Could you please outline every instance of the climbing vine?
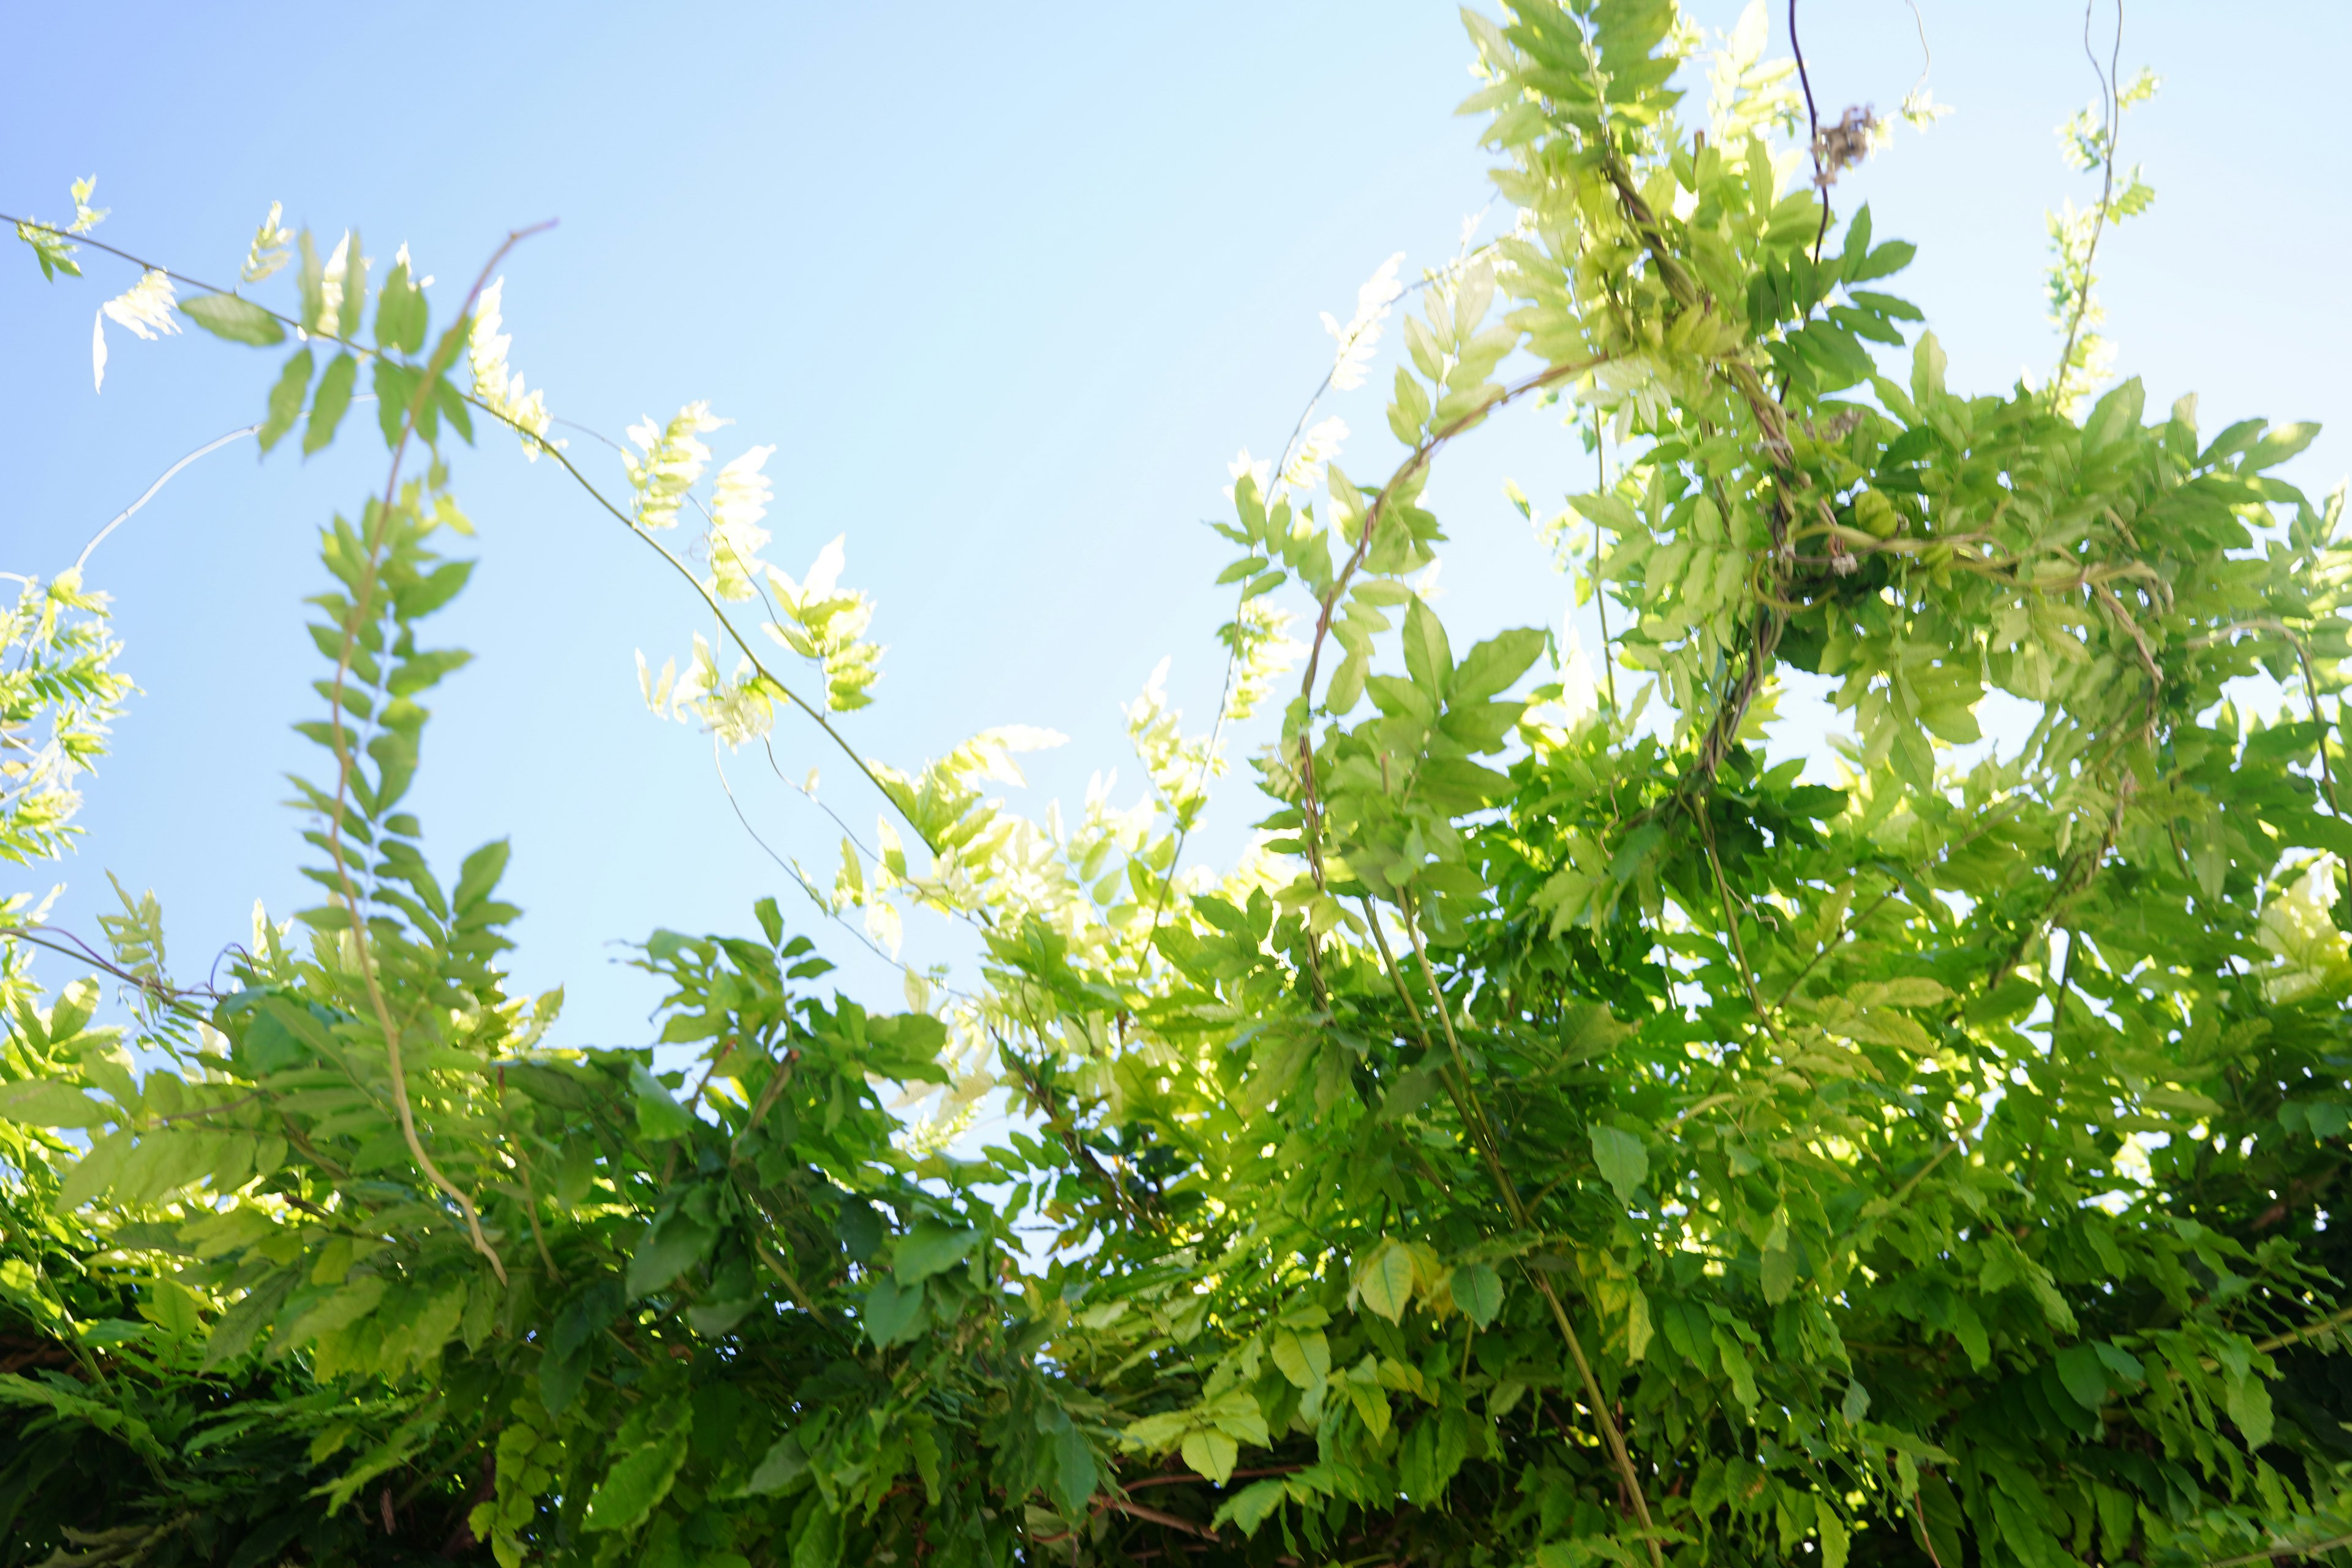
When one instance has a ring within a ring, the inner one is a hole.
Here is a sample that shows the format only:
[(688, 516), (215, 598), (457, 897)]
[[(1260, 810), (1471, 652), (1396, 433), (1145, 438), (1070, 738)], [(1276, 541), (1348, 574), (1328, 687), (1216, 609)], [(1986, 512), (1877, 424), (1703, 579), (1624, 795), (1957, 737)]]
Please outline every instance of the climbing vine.
[[(1318, 401), (1360, 390), (1401, 313), (1382, 454), (1308, 410), (1274, 459), (1233, 464), (1221, 710), (1190, 732), (1156, 677), (1127, 713), (1147, 787), (1033, 820), (992, 793), (1049, 734), (1003, 727), (908, 768), (856, 751), (839, 718), (882, 694), (874, 616), (837, 539), (798, 578), (768, 563), (766, 446), (717, 459), (708, 406), (630, 429), (617, 466), (570, 437), (513, 367), (496, 252), (462, 295), (268, 216), (227, 290), (100, 243), (87, 182), (67, 223), (9, 218), (50, 281), (125, 268), (93, 329), (160, 338), (182, 325), (285, 355), (246, 436), (320, 450), (372, 400), (384, 480), (320, 531), (315, 771), (298, 784), (319, 903), (256, 927), (205, 984), (173, 971), (152, 897), (76, 937), (20, 895), (0, 905), (0, 1561), (17, 1563), (1104, 1563), (1864, 1564), (2235, 1563), (2344, 1552), (2352, 1531), (2336, 1195), (2352, 1111), (2340, 717), (2352, 562), (2340, 491), (2316, 503), (2275, 474), (2315, 428), (2200, 418), (2107, 375), (2090, 271), (2103, 226), (2147, 204), (2137, 173), (2116, 182), (2116, 71), (2070, 142), (2104, 187), (2092, 213), (2053, 220), (2059, 363), (2045, 385), (1970, 394), (1898, 281), (1914, 251), (1832, 198), (1882, 129), (1865, 110), (1825, 121), (1791, 63), (1767, 60), (1761, 7), (1713, 46), (1664, 0), (1525, 0), (1467, 22), (1504, 223), (1410, 282), (1389, 262), (1363, 289)], [(835, 870), (791, 859), (738, 933), (646, 935), (634, 958), (665, 990), (650, 1037), (624, 1048), (572, 1044), (554, 994), (510, 994), (502, 841), (450, 860), (409, 805), (436, 689), (468, 663), (430, 630), (471, 572), (452, 467), (497, 426), (646, 556), (695, 620), (640, 669), (648, 708), (778, 763), (843, 756), (856, 785)], [(1425, 591), (1446, 531), (1425, 487), (1453, 447), (1539, 410), (1613, 461), (1538, 524), (1605, 629), (1598, 660), (1545, 627), (1458, 646)], [(129, 685), (81, 567), (19, 587), (0, 628), (0, 858), (53, 858)], [(1185, 853), (1247, 730), (1259, 832), (1222, 872)], [(863, 942), (905, 972), (894, 1011), (827, 991), (824, 946)], [(1788, 752), (1770, 721), (1808, 700), (1837, 716), (1829, 755)], [(977, 934), (977, 963), (921, 961), (940, 920)]]

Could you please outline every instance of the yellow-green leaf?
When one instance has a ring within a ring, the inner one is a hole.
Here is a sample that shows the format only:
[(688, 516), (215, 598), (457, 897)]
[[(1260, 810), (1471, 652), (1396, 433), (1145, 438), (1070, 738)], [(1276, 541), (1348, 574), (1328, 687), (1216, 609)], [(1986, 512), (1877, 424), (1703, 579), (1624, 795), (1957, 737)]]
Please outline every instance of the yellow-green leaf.
[(1355, 1283), (1361, 1301), (1372, 1311), (1392, 1322), (1399, 1322), (1411, 1301), (1414, 1271), (1411, 1250), (1392, 1239), (1384, 1239), (1358, 1267)]

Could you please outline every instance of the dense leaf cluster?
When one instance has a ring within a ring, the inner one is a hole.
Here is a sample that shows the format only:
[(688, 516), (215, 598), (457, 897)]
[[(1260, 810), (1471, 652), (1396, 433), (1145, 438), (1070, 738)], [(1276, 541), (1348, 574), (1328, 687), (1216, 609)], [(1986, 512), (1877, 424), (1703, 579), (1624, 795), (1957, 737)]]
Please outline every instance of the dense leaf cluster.
[[(986, 957), (962, 989), (910, 968), (904, 1014), (818, 992), (827, 963), (762, 900), (748, 936), (652, 935), (636, 960), (667, 986), (656, 1037), (629, 1049), (561, 1045), (560, 997), (509, 994), (500, 843), (440, 873), (406, 800), (435, 687), (466, 661), (419, 638), (467, 578), (441, 447), (483, 413), (579, 477), (516, 377), (481, 283), (437, 340), (404, 258), (371, 296), (356, 236), (322, 262), (304, 234), (294, 314), (214, 293), (180, 307), (215, 335), (266, 346), (301, 328), (261, 435), (330, 441), (366, 367), (394, 476), (321, 538), (320, 773), (299, 785), (322, 902), (235, 953), (215, 986), (174, 984), (152, 900), (109, 924), (130, 1021), (103, 1025), (92, 980), (47, 994), (0, 968), (0, 1562), (82, 1563), (1105, 1564), (1898, 1564), (1946, 1568), (2234, 1562), (2345, 1550), (2352, 1448), (2332, 1197), (2352, 1116), (2339, 719), (2352, 539), (2275, 472), (2315, 432), (2251, 420), (2204, 435), (2191, 397), (2153, 419), (2134, 380), (2080, 407), (2092, 361), (2073, 334), (2053, 386), (1966, 396), (1914, 307), (1880, 288), (1912, 255), (1798, 178), (1797, 107), (1751, 19), (1726, 47), (1703, 128), (1675, 85), (1696, 38), (1664, 0), (1525, 0), (1470, 25), (1511, 233), (1423, 279), (1387, 414), (1400, 453), (1384, 480), (1351, 480), (1320, 437), (1234, 479), (1231, 713), (1297, 681), (1259, 764), (1266, 836), (1223, 880), (1180, 868), (1223, 738), (1187, 739), (1153, 686), (1129, 712), (1153, 793), (1039, 826), (986, 794), (1037, 734), (992, 730), (913, 773), (857, 759), (894, 820), (806, 894), (890, 953), (913, 911), (968, 921)], [(727, 675), (707, 642), (646, 696), (739, 743), (864, 703), (879, 668), (835, 547), (799, 582), (763, 565), (759, 447), (696, 500), (713, 421), (699, 404), (639, 432), (617, 518), (679, 568), (744, 658)], [(1592, 531), (1578, 586), (1614, 613), (1601, 678), (1532, 629), (1458, 648), (1416, 580), (1444, 538), (1423, 490), (1445, 447), (1521, 399), (1616, 427), (1617, 474), (1566, 505)], [(93, 599), (65, 579), (20, 601), (0, 742), (49, 722), (66, 749), (1, 778), (0, 857), (50, 855), (120, 684)], [(1784, 700), (1847, 715), (1836, 784), (1765, 739)], [(824, 687), (805, 702), (730, 615), (769, 591), (770, 631)], [(1381, 274), (1340, 339), (1340, 388), (1397, 293)], [(702, 574), (656, 540), (693, 500), (709, 521)], [(73, 273), (73, 229), (19, 226), (46, 271)], [(994, 1143), (959, 1136), (989, 1090), (1013, 1109)], [(288, 255), (273, 212), (246, 274), (262, 279)], [(10, 903), (11, 942), (54, 942)]]

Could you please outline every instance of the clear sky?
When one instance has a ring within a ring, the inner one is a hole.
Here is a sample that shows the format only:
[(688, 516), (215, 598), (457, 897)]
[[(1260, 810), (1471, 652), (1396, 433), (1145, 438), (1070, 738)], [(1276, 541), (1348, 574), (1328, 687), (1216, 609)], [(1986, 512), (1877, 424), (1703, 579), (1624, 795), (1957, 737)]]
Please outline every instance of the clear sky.
[[(356, 224), (377, 258), (407, 242), (446, 311), (504, 231), (559, 216), (505, 267), (514, 362), (557, 413), (609, 433), (700, 397), (734, 420), (715, 450), (775, 442), (774, 560), (793, 571), (846, 531), (849, 581), (877, 595), (887, 678), (850, 731), (877, 755), (910, 766), (983, 724), (1040, 723), (1073, 738), (1032, 769), (1034, 807), (1112, 766), (1138, 787), (1118, 714), (1163, 654), (1193, 726), (1214, 704), (1223, 542), (1208, 532), (1236, 448), (1271, 455), (1328, 363), (1318, 311), (1348, 315), (1358, 283), (1391, 252), (1434, 262), (1488, 196), (1473, 121), (1453, 118), (1470, 54), (1452, 5), (1390, 0), (1149, 5), (870, 4), (266, 5), (29, 5), (8, 22), (16, 68), (0, 106), (0, 203), (56, 218), (71, 178), (96, 172), (106, 239), (196, 276), (228, 279), (269, 202), (329, 237)], [(682, 651), (698, 622), (681, 584), (548, 465), (494, 437), (457, 463), (456, 490), (480, 529), (475, 586), (438, 626), (478, 659), (441, 691), (416, 799), (441, 860), (509, 834), (522, 986), (569, 988), (562, 1044), (640, 1042), (652, 992), (613, 944), (655, 928), (745, 930), (761, 892), (806, 926), (814, 918), (729, 812), (705, 739), (644, 712), (632, 657)], [(309, 900), (283, 773), (315, 764), (286, 726), (315, 706), (299, 599), (320, 586), (313, 531), (359, 504), (383, 458), (358, 421), (319, 459), (233, 447), (189, 469), (94, 557), (141, 689), (89, 800), (58, 921), (94, 936), (109, 870), (163, 897), (176, 970), (198, 977), (262, 897), (280, 915)], [(2208, 430), (2250, 414), (2328, 424), (2290, 476), (2322, 491), (2346, 469), (2352, 321), (2340, 282), (2352, 150), (2336, 98), (2352, 7), (2308, 3), (2242, 9), (2138, 0), (2127, 15), (2122, 58), (2166, 78), (2123, 137), (2159, 195), (2101, 254), (2110, 333), (2157, 408), (2195, 389)], [(2043, 208), (2095, 188), (2060, 163), (2052, 128), (2094, 93), (2077, 7), (2035, 0), (1920, 0), (1937, 97), (1957, 111), (1839, 185), (1921, 254), (1894, 287), (1923, 306), (1950, 354), (1952, 384), (1998, 392), (2057, 353), (2042, 314)], [(89, 283), (47, 285), (20, 248), (0, 269), (0, 422), (14, 478), (0, 509), (0, 570), (51, 573), (178, 456), (257, 416), (277, 360), (203, 337), (140, 343), (117, 331), (104, 394), (89, 386), (90, 314), (133, 275), (89, 254)], [(1507, 476), (1551, 505), (1590, 468), (1553, 415), (1518, 412), (1450, 453), (1430, 496), (1452, 531), (1443, 605), (1460, 640), (1504, 624), (1558, 623), (1566, 591), (1502, 495)], [(1901, 0), (1809, 0), (1799, 16), (1822, 111), (1900, 101), (1922, 67), (1912, 10)], [(748, 752), (730, 770), (769, 841), (825, 865), (832, 828)], [(786, 723), (778, 753), (856, 822), (877, 806), (815, 736)], [(1384, 372), (1334, 407), (1356, 430), (1342, 466), (1385, 472)], [(1249, 815), (1240, 779), (1200, 851), (1230, 854)], [(844, 935), (815, 930), (858, 990), (887, 994)], [(617, 486), (617, 463), (575, 438), (589, 472)], [(1738, 6), (1706, 0), (1698, 19), (1728, 28)], [(909, 957), (948, 952), (918, 928)]]

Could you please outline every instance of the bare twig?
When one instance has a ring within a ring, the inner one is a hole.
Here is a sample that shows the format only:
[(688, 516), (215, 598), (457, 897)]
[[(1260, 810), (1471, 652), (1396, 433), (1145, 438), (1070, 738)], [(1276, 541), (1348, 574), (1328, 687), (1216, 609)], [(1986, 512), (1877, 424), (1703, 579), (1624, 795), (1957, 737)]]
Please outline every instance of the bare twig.
[(1789, 0), (1787, 16), (1790, 39), (1806, 105), (1808, 123), (1808, 148), (1813, 169), (1815, 189), (1822, 192), (1822, 215), (1811, 258), (1818, 264), (1829, 221), (1829, 209), (1822, 155), (1822, 132), (1807, 62), (1799, 37), (1797, 19), (1798, 0)]
[(219, 437), (191, 451), (172, 465), (131, 503), (98, 531), (81, 551), (74, 564), (73, 571), (79, 572), (100, 543), (141, 509), (182, 471), (198, 459), (240, 438), (257, 433), (261, 427), (258, 423), (243, 426)]
[(2086, 0), (2084, 16), (2084, 48), (2099, 83), (2105, 135), (2102, 193), (2083, 260), (2084, 285), (2075, 300), (2058, 371), (2052, 383), (2053, 407), (2067, 391), (2068, 374), (2090, 303), (2090, 273), (2112, 205), (2114, 174), (2120, 131), (2119, 59), (2125, 0), (2116, 0), (2116, 22), (2110, 61), (2103, 69), (2091, 42), (2090, 30), (2096, 0)]

